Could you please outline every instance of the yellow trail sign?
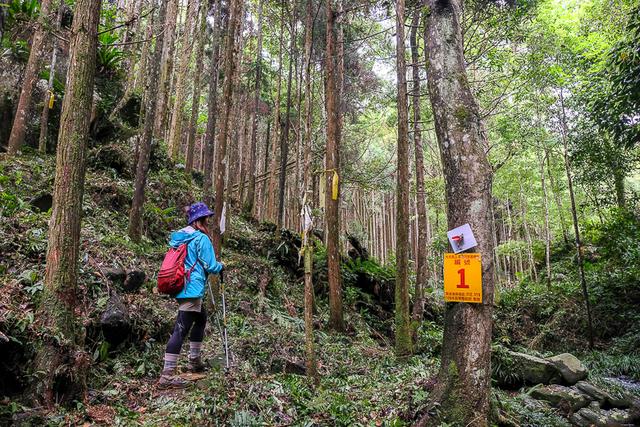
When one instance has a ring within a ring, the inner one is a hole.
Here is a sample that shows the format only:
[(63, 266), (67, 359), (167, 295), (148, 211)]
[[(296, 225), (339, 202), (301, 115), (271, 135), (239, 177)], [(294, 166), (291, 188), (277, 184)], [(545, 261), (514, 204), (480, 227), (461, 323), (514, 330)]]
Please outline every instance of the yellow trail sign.
[(459, 254), (447, 253), (444, 256), (444, 291), (445, 301), (452, 302), (482, 303), (482, 274), (481, 253), (461, 253)]

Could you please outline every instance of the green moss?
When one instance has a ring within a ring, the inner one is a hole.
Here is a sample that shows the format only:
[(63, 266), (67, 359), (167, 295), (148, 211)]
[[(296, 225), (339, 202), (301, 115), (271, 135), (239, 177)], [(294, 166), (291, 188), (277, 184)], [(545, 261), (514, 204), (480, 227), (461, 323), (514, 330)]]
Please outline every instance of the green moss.
[(469, 112), (465, 106), (460, 105), (456, 108), (454, 112), (454, 116), (458, 122), (459, 125), (461, 126), (468, 120), (469, 116)]
[(470, 413), (469, 408), (465, 406), (466, 400), (462, 394), (458, 367), (454, 361), (450, 361), (447, 370), (447, 378), (443, 379), (445, 382), (445, 388), (442, 395), (441, 402), (441, 410), (439, 414), (440, 421), (453, 425), (467, 425)]

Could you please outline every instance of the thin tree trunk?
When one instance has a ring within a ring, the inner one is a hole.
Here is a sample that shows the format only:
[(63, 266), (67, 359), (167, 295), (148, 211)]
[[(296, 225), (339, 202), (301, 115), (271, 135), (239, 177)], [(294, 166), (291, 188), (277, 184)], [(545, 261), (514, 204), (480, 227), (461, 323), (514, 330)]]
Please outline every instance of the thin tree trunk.
[(139, 153), (137, 157), (136, 175), (134, 183), (134, 193), (129, 218), (129, 226), (128, 233), (131, 239), (135, 242), (139, 242), (142, 234), (142, 215), (145, 193), (145, 188), (149, 166), (152, 139), (155, 120), (156, 106), (158, 98), (151, 92), (156, 90), (158, 82), (163, 44), (164, 33), (163, 29), (165, 18), (167, 11), (167, 0), (162, 0), (159, 15), (155, 32), (157, 36), (154, 52), (148, 67), (146, 105), (145, 109), (147, 113), (144, 119), (144, 127), (142, 137), (139, 146)]
[(538, 279), (533, 252), (533, 244), (529, 227), (527, 219), (526, 201), (523, 194), (522, 184), (520, 182), (519, 192), (521, 209), (522, 211), (523, 225), (526, 239), (527, 243), (527, 251), (529, 263), (529, 268), (532, 274), (534, 280), (537, 281)]
[(159, 137), (163, 137), (168, 106), (169, 87), (171, 83), (173, 63), (173, 53), (176, 34), (176, 24), (178, 12), (178, 0), (169, 0), (164, 25), (160, 78), (156, 87), (158, 100), (156, 104), (154, 134)]
[(222, 24), (221, 0), (212, 0), (214, 3), (214, 24), (210, 62), (210, 71), (208, 101), (208, 118), (205, 136), (205, 141), (203, 175), (203, 198), (205, 203), (211, 207), (213, 200), (213, 194), (211, 190), (213, 177), (213, 166), (215, 142), (218, 108), (218, 92), (220, 49), (221, 36), (223, 29), (221, 28)]
[(237, 47), (235, 42), (240, 20), (242, 16), (242, 2), (239, 0), (230, 0), (229, 5), (230, 14), (227, 29), (227, 36), (225, 47), (224, 81), (223, 86), (223, 98), (225, 101), (218, 139), (218, 145), (216, 150), (215, 169), (216, 174), (215, 187), (215, 203), (212, 239), (213, 245), (217, 256), (220, 257), (221, 253), (221, 235), (220, 222), (222, 211), (224, 204), (225, 190), (225, 175), (227, 167), (226, 154), (227, 142), (231, 112), (233, 105), (233, 84), (235, 79), (236, 65), (235, 55)]
[[(41, 116), (41, 123), (39, 139), (39, 152), (45, 154), (47, 150), (48, 128), (49, 110), (52, 108), (54, 96), (54, 82), (58, 48), (56, 37), (53, 41), (51, 61), (49, 70), (48, 89), (44, 96), (43, 103), (43, 108)], [(58, 8), (56, 20), (56, 31), (59, 32), (60, 28), (64, 4), (61, 2)]]
[(198, 0), (190, 0), (188, 3), (187, 14), (182, 35), (182, 38), (176, 73), (176, 81), (174, 89), (175, 97), (173, 104), (169, 132), (168, 143), (171, 160), (177, 162), (181, 150), (183, 123), (183, 105), (185, 101), (188, 70), (192, 52), (192, 33), (196, 23), (198, 14)]
[(568, 155), (567, 128), (566, 121), (566, 117), (563, 94), (563, 90), (561, 87), (560, 92), (561, 114), (561, 133), (564, 151), (563, 149), (565, 167), (569, 192), (571, 205), (572, 217), (575, 235), (576, 252), (578, 264), (580, 279), (586, 310), (588, 326), (588, 332), (589, 348), (593, 349), (594, 345), (593, 324), (592, 320), (591, 307), (584, 269), (584, 265), (582, 253), (582, 245), (581, 241), (577, 214), (577, 210), (573, 188), (570, 163)]
[(564, 210), (561, 198), (552, 172), (551, 165), (551, 153), (545, 147), (545, 152), (547, 171), (548, 172), (551, 190), (555, 200), (557, 208), (563, 235), (563, 239), (565, 246), (569, 246), (569, 241), (568, 228), (565, 222)]
[(285, 200), (286, 172), (286, 168), (288, 161), (289, 140), (291, 103), (292, 93), (292, 75), (294, 58), (296, 57), (296, 33), (295, 29), (297, 20), (295, 10), (292, 14), (290, 25), (291, 29), (290, 51), (292, 54), (289, 59), (287, 83), (287, 95), (285, 115), (284, 130), (280, 139), (280, 164), (279, 187), (279, 199), (277, 221), (277, 229), (279, 230), (283, 227), (285, 210), (284, 208)]
[[(488, 426), (491, 371), (491, 343), (494, 282), (493, 248), (491, 207), (492, 199), (492, 170), (486, 156), (487, 138), (477, 103), (469, 87), (463, 54), (461, 23), (461, 0), (426, 0), (429, 12), (426, 24), (425, 43), (429, 59), (428, 87), (445, 178), (448, 225), (450, 229), (469, 222), (478, 243), (477, 251), (482, 255), (482, 304), (446, 303), (442, 355), (437, 387), (432, 396), (442, 403), (439, 412), (442, 420), (454, 425), (471, 426)], [(424, 426), (428, 417), (419, 422)]]
[(185, 171), (188, 175), (192, 171), (194, 160), (194, 149), (196, 140), (197, 122), (199, 112), (201, 83), (201, 77), (204, 61), (204, 49), (206, 29), (206, 6), (204, 2), (201, 4), (200, 23), (199, 28), (196, 36), (197, 40), (197, 46), (195, 59), (196, 63), (196, 67), (194, 73), (191, 114), (188, 129), (186, 154)]
[(551, 236), (549, 214), (549, 207), (548, 198), (545, 175), (545, 164), (547, 152), (545, 147), (544, 156), (540, 155), (539, 156), (541, 185), (543, 193), (543, 201), (545, 213), (545, 259), (547, 288), (551, 289), (551, 275), (550, 252)]
[(48, 330), (47, 337), (39, 349), (36, 364), (36, 371), (44, 373), (40, 396), (47, 407), (52, 407), (59, 402), (68, 403), (76, 399), (81, 401), (86, 390), (86, 375), (90, 362), (90, 356), (83, 350), (84, 338), (83, 327), (75, 312), (78, 304), (77, 281), (83, 193), (85, 177), (86, 152), (93, 98), (97, 43), (97, 33), (101, 0), (77, 0), (75, 9), (69, 49), (70, 54), (66, 90), (63, 101), (56, 162), (56, 173), (53, 191), (53, 205), (49, 228), (46, 268), (40, 318)]
[(343, 77), (339, 76), (341, 68), (338, 64), (342, 61), (337, 50), (337, 42), (336, 13), (333, 6), (333, 0), (326, 0), (326, 36), (325, 79), (327, 127), (325, 188), (326, 220), (327, 232), (326, 236), (329, 291), (329, 305), (330, 311), (329, 328), (342, 333), (345, 329), (342, 302), (342, 290), (340, 270), (340, 248), (339, 244), (340, 222), (339, 213), (340, 193), (339, 182), (335, 199), (332, 190), (334, 179), (338, 179), (340, 171), (339, 150), (341, 139), (341, 130), (342, 120), (340, 83)]
[(275, 191), (275, 187), (277, 171), (277, 156), (278, 138), (281, 132), (280, 109), (280, 101), (282, 85), (282, 66), (284, 43), (283, 45), (285, 14), (285, 5), (284, 0), (280, 2), (281, 10), (281, 22), (279, 36), (278, 71), (277, 86), (275, 104), (274, 122), (271, 158), (271, 163), (269, 168), (271, 172), (271, 176), (268, 185), (268, 211), (267, 215), (277, 223), (275, 208), (276, 199), (273, 195)]
[(258, 121), (258, 109), (260, 98), (260, 93), (262, 74), (262, 43), (263, 39), (262, 20), (263, 0), (259, 0), (258, 7), (257, 49), (256, 54), (256, 78), (255, 85), (254, 102), (251, 120), (252, 124), (250, 149), (249, 168), (249, 179), (246, 200), (244, 206), (244, 211), (246, 215), (252, 215), (254, 206), (255, 196), (255, 190), (257, 169), (256, 164), (257, 139)]
[(396, 247), (396, 273), (395, 296), (395, 351), (398, 356), (406, 356), (412, 353), (412, 338), (410, 318), (409, 295), (409, 226), (410, 206), (409, 199), (410, 187), (408, 125), (408, 116), (404, 24), (405, 26), (405, 0), (398, 0), (396, 4), (396, 50), (398, 131), (397, 150), (397, 181), (396, 228), (397, 232)]
[(412, 88), (413, 124), (415, 157), (417, 228), (418, 228), (417, 239), (415, 299), (413, 307), (413, 321), (418, 323), (422, 320), (424, 309), (424, 290), (427, 285), (428, 273), (427, 246), (428, 221), (425, 197), (424, 172), (424, 151), (420, 124), (421, 120), (420, 101), (420, 94), (421, 90), (419, 68), (419, 58), (417, 38), (417, 32), (421, 10), (418, 7), (413, 16), (410, 38), (412, 65), (412, 73), (413, 83)]
[(30, 113), (30, 107), (32, 94), (37, 80), (41, 62), (41, 57), (45, 33), (44, 25), (49, 19), (49, 12), (51, 4), (51, 0), (41, 0), (39, 15), (36, 22), (28, 60), (25, 71), (17, 107), (9, 139), (7, 152), (9, 156), (14, 156), (24, 143), (26, 134), (27, 120)]

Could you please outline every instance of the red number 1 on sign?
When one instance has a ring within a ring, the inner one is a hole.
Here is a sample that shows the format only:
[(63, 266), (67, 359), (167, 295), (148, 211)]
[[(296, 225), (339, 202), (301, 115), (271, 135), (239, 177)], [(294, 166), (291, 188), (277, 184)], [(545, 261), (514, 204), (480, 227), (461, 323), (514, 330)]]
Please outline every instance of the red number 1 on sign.
[(468, 286), (465, 282), (465, 268), (458, 270), (458, 274), (460, 275), (460, 284), (457, 285), (457, 288), (469, 288), (469, 284)]

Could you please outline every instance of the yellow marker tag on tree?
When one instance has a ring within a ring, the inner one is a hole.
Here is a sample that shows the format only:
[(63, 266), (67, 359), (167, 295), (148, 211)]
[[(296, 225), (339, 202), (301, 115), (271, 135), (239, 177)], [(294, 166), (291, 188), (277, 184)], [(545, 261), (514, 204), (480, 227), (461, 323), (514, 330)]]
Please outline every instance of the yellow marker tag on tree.
[(445, 301), (452, 302), (482, 303), (482, 273), (481, 254), (477, 253), (462, 253), (458, 254), (446, 253), (444, 256), (444, 293)]
[(52, 109), (54, 105), (55, 96), (53, 92), (51, 91), (50, 90), (50, 95), (48, 107), (50, 109)]
[(334, 169), (333, 173), (332, 184), (332, 199), (334, 200), (338, 200), (339, 186), (339, 178), (338, 174)]

